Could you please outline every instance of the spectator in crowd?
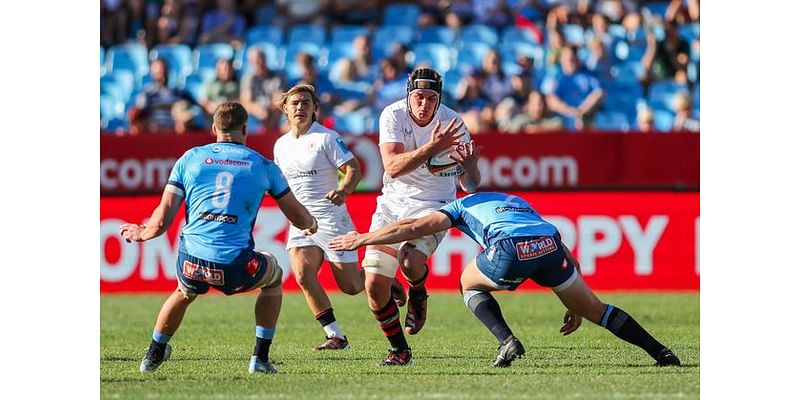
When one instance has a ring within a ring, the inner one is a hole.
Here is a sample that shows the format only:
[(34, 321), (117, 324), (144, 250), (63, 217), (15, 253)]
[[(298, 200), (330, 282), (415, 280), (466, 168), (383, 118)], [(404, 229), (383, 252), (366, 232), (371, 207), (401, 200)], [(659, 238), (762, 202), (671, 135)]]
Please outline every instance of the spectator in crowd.
[(253, 116), (269, 130), (278, 128), (278, 122), (280, 118), (280, 112), (270, 105), (279, 99), (285, 88), (285, 82), (282, 75), (269, 69), (267, 65), (266, 55), (261, 49), (253, 48), (247, 52), (247, 58), (250, 65), (249, 72), (243, 77), (240, 87), (240, 97), (242, 105), (246, 108), (249, 114)]
[(699, 0), (690, 0), (686, 1), (682, 0), (671, 0), (666, 12), (665, 18), (667, 22), (673, 22), (679, 24), (686, 24), (692, 22), (699, 22)]
[(521, 106), (528, 101), (528, 97), (532, 90), (533, 86), (530, 74), (522, 72), (512, 76), (510, 81), (511, 83), (512, 91), (507, 98), (511, 98), (517, 106)]
[(314, 57), (306, 52), (299, 52), (296, 57), (296, 62), (300, 69), (300, 77), (288, 85), (291, 87), (301, 84), (313, 85), (320, 100), (320, 115), (319, 120), (322, 121), (332, 110), (337, 99), (335, 97), (333, 92), (334, 88), (328, 77), (323, 74), (319, 74), (316, 65)]
[(244, 16), (238, 13), (235, 0), (217, 0), (217, 9), (206, 13), (203, 17), (202, 25), (199, 40), (200, 43), (229, 43), (235, 47), (241, 47), (246, 28), (246, 22)]
[(483, 91), (492, 103), (496, 104), (511, 93), (512, 89), (511, 84), (501, 68), (501, 61), (498, 52), (494, 49), (490, 48), (486, 53), (482, 61), (482, 73), (483, 77), (482, 86)]
[(550, 112), (547, 108), (545, 100), (542, 94), (537, 91), (533, 91), (529, 94), (527, 103), (526, 103), (522, 112), (515, 112), (513, 116), (502, 123), (498, 122), (498, 127), (500, 131), (510, 133), (538, 133), (548, 131), (563, 129), (564, 126), (562, 118)]
[(157, 42), (161, 44), (182, 44), (193, 45), (196, 41), (196, 33), (200, 22), (199, 13), (199, 6), (195, 1), (165, 0), (162, 6), (161, 14), (157, 22)]
[(240, 88), (239, 83), (235, 76), (232, 60), (220, 59), (216, 65), (216, 76), (214, 80), (208, 83), (202, 95), (200, 103), (204, 110), (209, 116), (213, 115), (219, 105), (226, 102), (240, 99)]
[(483, 24), (501, 29), (511, 24), (512, 22), (509, 11), (506, 5), (507, 1), (505, 0), (472, 0), (472, 7), (474, 18), (472, 19), (472, 23)]
[(637, 131), (645, 133), (650, 133), (654, 131), (654, 114), (651, 108), (643, 107), (638, 110), (637, 115)]
[(596, 77), (602, 81), (608, 81), (613, 80), (611, 69), (613, 63), (611, 58), (601, 40), (597, 38), (593, 38), (588, 44), (589, 54), (586, 60), (586, 69)]
[(186, 132), (194, 116), (190, 109), (193, 104), (191, 97), (186, 93), (168, 85), (168, 71), (166, 62), (162, 59), (156, 59), (151, 63), (150, 70), (152, 80), (136, 98), (135, 105), (129, 112), (129, 116), (131, 123), (131, 134), (136, 135), (144, 132), (155, 133), (162, 133), (171, 132), (182, 134)]
[(667, 23), (665, 26), (665, 36), (663, 41), (658, 43), (653, 33), (648, 31), (647, 38), (647, 49), (642, 60), (642, 64), (648, 81), (654, 81), (673, 78), (678, 70), (685, 69), (689, 61), (690, 47), (688, 43), (679, 37), (677, 26), (673, 23)]
[(395, 67), (401, 75), (408, 75), (413, 70), (409, 64), (410, 53), (410, 49), (404, 44), (397, 42), (392, 45), (390, 50), (389, 57), (393, 62)]
[(567, 119), (566, 125), (578, 130), (589, 128), (595, 111), (601, 102), (604, 92), (596, 78), (590, 74), (580, 70), (580, 66), (576, 54), (575, 48), (570, 46), (564, 48), (560, 56), (561, 71), (554, 76), (545, 79), (542, 85), (542, 91), (546, 96), (548, 107)]
[(103, 0), (101, 7), (101, 12), (105, 6), (106, 12), (106, 21), (110, 23), (106, 33), (106, 37), (111, 40), (113, 44), (122, 44), (131, 41), (135, 41), (147, 46), (152, 46), (155, 41), (154, 35), (148, 33), (155, 33), (156, 21), (160, 12), (158, 4), (151, 1), (139, 0), (116, 1), (110, 0)]
[(698, 120), (692, 117), (691, 102), (689, 94), (685, 92), (680, 92), (675, 96), (673, 106), (676, 113), (673, 124), (673, 130), (678, 131), (683, 131), (700, 132), (700, 124)]
[(622, 25), (626, 31), (626, 35), (625, 39), (630, 46), (643, 46), (647, 44), (647, 40), (645, 30), (643, 30), (642, 17), (638, 12), (631, 12), (626, 14), (622, 21)]
[(609, 31), (609, 22), (608, 18), (604, 15), (599, 13), (594, 13), (591, 18), (591, 24), (590, 35), (592, 39), (598, 40), (607, 48), (611, 47), (612, 42), (612, 38)]
[(372, 62), (372, 49), (369, 37), (362, 35), (356, 37), (353, 41), (354, 58), (352, 59), (359, 80), (363, 80), (374, 81), (378, 75), (376, 64)]
[(560, 56), (562, 49), (566, 46), (564, 38), (561, 32), (557, 29), (553, 30), (548, 30), (548, 46), (546, 49), (545, 54), (546, 64), (549, 69), (559, 63)]
[(406, 77), (398, 67), (394, 59), (382, 59), (380, 63), (381, 77), (374, 84), (371, 91), (372, 97), (370, 101), (373, 113), (378, 114), (382, 112), (385, 107), (406, 96)]
[(484, 89), (484, 76), (481, 70), (472, 69), (462, 79), (457, 86), (455, 98), (456, 102), (456, 109), (459, 113), (476, 112), (480, 113), (484, 108), (492, 106), (492, 101), (486, 93)]

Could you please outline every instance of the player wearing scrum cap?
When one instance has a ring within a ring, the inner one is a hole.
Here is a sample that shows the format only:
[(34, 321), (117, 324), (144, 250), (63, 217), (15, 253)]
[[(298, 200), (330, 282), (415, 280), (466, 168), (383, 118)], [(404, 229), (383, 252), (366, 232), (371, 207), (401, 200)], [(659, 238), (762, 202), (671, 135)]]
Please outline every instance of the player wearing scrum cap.
[[(404, 218), (419, 218), (434, 212), (443, 205), (455, 199), (457, 186), (470, 193), (477, 189), (481, 179), (477, 164), (480, 151), (470, 142), (451, 157), (463, 167), (464, 173), (458, 176), (441, 177), (431, 174), (424, 164), (428, 159), (445, 150), (454, 149), (466, 130), (463, 120), (456, 112), (441, 103), (442, 79), (439, 73), (430, 68), (417, 68), (408, 76), (406, 97), (386, 107), (381, 114), (379, 125), (380, 136), (379, 143), (384, 172), (382, 193), (377, 199), (377, 205), (369, 230), (374, 231)], [(418, 333), (425, 323), (427, 310), (427, 294), (425, 283), (428, 273), (426, 262), (445, 234), (438, 233), (398, 244), (368, 246), (362, 264), (366, 273), (366, 288), (369, 305), (391, 346), (389, 354), (383, 361), (382, 365), (406, 365), (412, 362), (411, 351), (400, 325), (398, 308), (391, 295), (391, 285), (399, 264), (402, 274), (410, 285), (405, 330), (410, 335)]]

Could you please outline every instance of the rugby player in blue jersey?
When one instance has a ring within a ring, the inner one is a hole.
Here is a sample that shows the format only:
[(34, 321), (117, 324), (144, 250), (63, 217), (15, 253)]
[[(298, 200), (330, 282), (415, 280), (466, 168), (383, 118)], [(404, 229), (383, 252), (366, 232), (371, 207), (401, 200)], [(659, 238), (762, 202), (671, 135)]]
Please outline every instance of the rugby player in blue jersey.
[(256, 325), (256, 343), (249, 367), (250, 372), (276, 373), (268, 358), (282, 299), (282, 270), (273, 254), (254, 251), (252, 231), (263, 196), (269, 193), (292, 224), (309, 235), (317, 231), (317, 221), (295, 198), (279, 168), (271, 161), (245, 146), (247, 113), (241, 104), (226, 101), (214, 113), (212, 130), (218, 140), (214, 143), (190, 149), (175, 163), (160, 202), (145, 225), (127, 223), (120, 226), (120, 234), (128, 241), (145, 241), (163, 234), (172, 224), (182, 202), (186, 204), (186, 224), (181, 231), (178, 260), (176, 264), (177, 288), (165, 301), (158, 316), (150, 345), (140, 365), (140, 372), (152, 372), (168, 359), (172, 350), (168, 342), (177, 330), (190, 303), (199, 295), (207, 292), (210, 286), (228, 295), (260, 289), (255, 305)]
[(656, 340), (628, 314), (618, 307), (601, 302), (584, 282), (579, 271), (579, 265), (570, 251), (562, 242), (556, 227), (542, 219), (536, 211), (523, 198), (503, 193), (484, 192), (470, 195), (446, 204), (436, 212), (419, 219), (405, 219), (372, 232), (361, 234), (353, 232), (333, 239), (330, 247), (334, 250), (353, 250), (365, 245), (388, 244), (400, 242), (444, 231), (452, 227), (459, 229), (483, 247), (479, 255), (465, 266), (460, 279), (461, 292), (468, 308), (496, 337), (500, 343), (493, 367), (509, 367), (512, 361), (525, 353), (523, 345), (514, 335), (504, 319), (499, 305), (490, 292), (497, 290), (514, 290), (528, 278), (540, 285), (551, 288), (567, 308), (560, 331), (564, 336), (574, 332), (585, 318), (607, 329), (618, 337), (643, 349), (656, 360), (656, 366), (680, 365), (680, 361), (671, 350)]

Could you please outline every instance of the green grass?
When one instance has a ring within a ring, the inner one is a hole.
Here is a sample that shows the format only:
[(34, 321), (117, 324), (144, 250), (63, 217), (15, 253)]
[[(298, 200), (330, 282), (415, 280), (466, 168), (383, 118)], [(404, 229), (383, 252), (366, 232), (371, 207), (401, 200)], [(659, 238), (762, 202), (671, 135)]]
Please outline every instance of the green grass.
[(138, 372), (139, 363), (148, 344), (157, 312), (165, 296), (101, 296), (101, 336), (100, 389), (102, 398), (189, 399), (293, 398), (347, 399), (486, 398), (586, 399), (699, 398), (699, 295), (695, 293), (601, 293), (601, 298), (626, 310), (662, 342), (673, 349), (685, 365), (679, 368), (658, 368), (644, 351), (617, 339), (611, 333), (586, 321), (578, 331), (565, 338), (558, 333), (564, 309), (551, 293), (518, 293), (497, 295), (507, 321), (526, 347), (526, 358), (517, 360), (509, 369), (489, 368), (497, 347), (494, 337), (470, 314), (457, 293), (432, 293), (427, 324), (419, 334), (408, 338), (416, 361), (409, 367), (377, 367), (389, 347), (367, 307), (364, 295), (354, 296), (332, 295), (336, 316), (351, 341), (351, 351), (315, 352), (310, 349), (324, 340), (322, 331), (299, 294), (285, 295), (271, 355), (280, 374), (250, 376), (246, 370), (254, 342), (253, 295), (199, 297), (189, 309), (181, 327), (172, 340), (173, 356), (154, 374), (144, 375)]

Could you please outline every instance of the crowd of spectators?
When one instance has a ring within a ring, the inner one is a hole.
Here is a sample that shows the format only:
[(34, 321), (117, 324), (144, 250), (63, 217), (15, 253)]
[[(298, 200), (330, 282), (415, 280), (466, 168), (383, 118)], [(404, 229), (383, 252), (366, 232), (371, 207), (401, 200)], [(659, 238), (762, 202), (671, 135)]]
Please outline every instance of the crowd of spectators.
[[(699, 0), (638, 1), (630, 0), (428, 0), (414, 2), (411, 39), (375, 34), (387, 25), (402, 25), (405, 14), (390, 14), (389, 8), (410, 2), (375, 0), (101, 0), (101, 123), (102, 131), (129, 134), (207, 130), (215, 107), (228, 100), (239, 100), (252, 116), (249, 126), (253, 132), (275, 132), (284, 128), (281, 114), (272, 106), (280, 93), (299, 82), (315, 85), (322, 102), (319, 119), (343, 133), (376, 132), (378, 116), (385, 106), (405, 96), (406, 75), (415, 67), (426, 63), (441, 71), (445, 81), (444, 103), (460, 113), (472, 132), (537, 133), (547, 131), (613, 130), (618, 131), (699, 131)], [(317, 26), (330, 38), (339, 27), (357, 27), (352, 36), (338, 42), (301, 33), (289, 35), (296, 27)], [(109, 58), (129, 48), (144, 48), (149, 69), (142, 70)], [(213, 53), (209, 71), (198, 71), (198, 51), (221, 43), (231, 50)], [(423, 43), (444, 44), (445, 60), (423, 53)], [(280, 39), (256, 38), (250, 32), (265, 25), (280, 33)], [(180, 64), (177, 50), (171, 58), (161, 55), (177, 47), (192, 51), (190, 65)], [(480, 27), (490, 34), (485, 44), (466, 34)]]

